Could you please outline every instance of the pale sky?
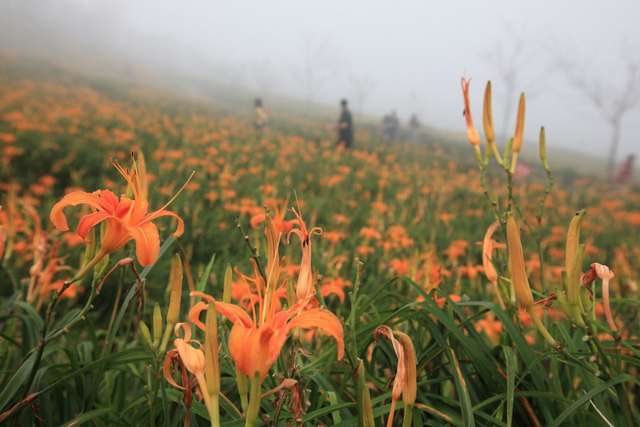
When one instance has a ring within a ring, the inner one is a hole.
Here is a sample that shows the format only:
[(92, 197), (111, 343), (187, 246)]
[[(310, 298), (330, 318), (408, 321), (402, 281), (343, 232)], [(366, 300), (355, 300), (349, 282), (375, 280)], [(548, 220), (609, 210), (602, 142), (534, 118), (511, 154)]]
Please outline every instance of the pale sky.
[[(534, 140), (539, 125), (545, 125), (550, 145), (578, 149), (597, 154), (607, 153), (609, 131), (590, 103), (568, 83), (554, 58), (560, 55), (570, 61), (584, 78), (598, 82), (615, 95), (624, 84), (625, 68), (630, 61), (640, 64), (640, 1), (515, 1), (511, 0), (427, 1), (319, 1), (285, 0), (279, 1), (71, 0), (4, 0), (0, 5), (0, 47), (55, 52), (58, 48), (66, 55), (113, 56), (133, 64), (139, 62), (152, 69), (167, 68), (184, 74), (243, 85), (268, 99), (270, 94), (283, 94), (335, 105), (342, 96), (351, 99), (353, 107), (375, 115), (396, 109), (404, 121), (415, 111), (424, 123), (446, 129), (463, 131), (462, 108), (459, 80), (462, 75), (472, 77), (474, 115), (479, 124), (481, 113), (481, 94), (486, 79), (493, 80), (496, 128), (502, 129), (502, 109), (509, 98), (515, 106), (518, 93), (506, 93), (499, 66), (489, 58), (502, 52), (502, 65), (516, 57), (516, 88), (529, 93), (526, 134)], [(625, 117), (619, 159), (631, 152), (639, 153), (640, 107)], [(363, 98), (358, 97), (357, 85), (363, 86)]]

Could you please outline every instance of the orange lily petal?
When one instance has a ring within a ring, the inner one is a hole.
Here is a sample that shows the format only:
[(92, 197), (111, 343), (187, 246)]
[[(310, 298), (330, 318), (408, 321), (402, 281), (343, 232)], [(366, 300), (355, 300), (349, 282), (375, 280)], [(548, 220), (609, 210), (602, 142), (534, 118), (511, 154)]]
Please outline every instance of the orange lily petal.
[[(253, 323), (251, 318), (247, 312), (243, 308), (233, 304), (221, 302), (216, 300), (211, 296), (199, 291), (192, 291), (189, 296), (198, 296), (210, 303), (215, 303), (216, 312), (230, 320), (233, 323), (240, 323), (245, 327), (250, 327)], [(189, 319), (199, 327), (204, 330), (204, 324), (198, 320), (200, 313), (206, 309), (206, 303), (200, 302), (192, 308), (189, 314)], [(199, 326), (197, 322), (198, 322), (203, 326)]]
[(288, 331), (298, 327), (303, 329), (316, 328), (335, 339), (337, 347), (337, 359), (340, 360), (344, 357), (344, 340), (343, 327), (341, 321), (332, 313), (326, 309), (316, 308), (304, 311), (290, 321), (287, 326)]
[(79, 236), (85, 239), (90, 230), (95, 226), (106, 219), (110, 217), (110, 214), (100, 211), (85, 215), (80, 219), (77, 227), (76, 232)]
[(69, 228), (63, 209), (68, 206), (75, 206), (81, 204), (86, 204), (96, 209), (100, 209), (102, 208), (99, 197), (96, 193), (90, 193), (82, 191), (74, 191), (66, 195), (52, 207), (50, 214), (50, 219), (56, 229), (64, 231), (68, 230)]
[(174, 217), (177, 221), (176, 230), (171, 234), (175, 237), (180, 237), (184, 232), (184, 222), (182, 218), (174, 212), (162, 209), (154, 212), (148, 215), (143, 221), (145, 224), (156, 219), (161, 217), (168, 216)]
[(176, 383), (171, 372), (172, 354), (177, 352), (177, 350), (170, 350), (167, 354), (163, 362), (163, 374), (168, 383), (174, 387), (180, 390), (184, 390), (184, 387)]
[(157, 226), (154, 223), (148, 222), (140, 226), (128, 228), (129, 233), (136, 243), (136, 256), (141, 266), (147, 266), (153, 264), (158, 257), (160, 249), (160, 239)]

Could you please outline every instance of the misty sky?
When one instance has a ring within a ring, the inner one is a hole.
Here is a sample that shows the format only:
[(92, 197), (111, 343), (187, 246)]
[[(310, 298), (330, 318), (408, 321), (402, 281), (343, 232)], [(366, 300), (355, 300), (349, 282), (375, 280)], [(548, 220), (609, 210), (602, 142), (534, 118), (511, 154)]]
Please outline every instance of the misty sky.
[[(640, 2), (631, 0), (605, 1), (436, 1), (283, 1), (61, 0), (57, 1), (3, 0), (0, 4), (0, 47), (53, 52), (59, 49), (63, 55), (102, 56), (155, 69), (166, 68), (189, 75), (242, 85), (269, 99), (270, 95), (283, 94), (335, 105), (340, 97), (349, 97), (355, 109), (378, 115), (395, 108), (404, 120), (415, 111), (425, 123), (436, 127), (463, 131), (463, 122), (459, 80), (462, 75), (471, 76), (476, 120), (480, 125), (482, 88), (486, 79), (493, 79), (496, 129), (503, 129), (503, 108), (508, 99), (515, 105), (518, 93), (507, 93), (502, 74), (505, 69), (515, 69), (516, 87), (529, 93), (526, 135), (534, 139), (539, 125), (545, 125), (550, 145), (576, 148), (599, 154), (607, 152), (609, 129), (591, 104), (569, 83), (556, 58), (568, 59), (578, 74), (588, 81), (596, 81), (615, 95), (621, 91), (628, 62), (640, 63), (640, 29), (636, 23), (640, 12)], [(619, 159), (631, 152), (639, 153), (640, 107), (625, 117)]]

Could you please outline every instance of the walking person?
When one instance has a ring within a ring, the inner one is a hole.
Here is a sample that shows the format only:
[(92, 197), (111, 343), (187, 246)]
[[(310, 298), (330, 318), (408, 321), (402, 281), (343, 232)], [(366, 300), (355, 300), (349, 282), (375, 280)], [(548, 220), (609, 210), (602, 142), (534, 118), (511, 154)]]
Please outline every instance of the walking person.
[(338, 140), (337, 145), (342, 145), (348, 149), (352, 147), (353, 141), (353, 125), (352, 116), (350, 111), (348, 107), (348, 103), (346, 99), (342, 99), (340, 105), (341, 103), (341, 112), (338, 123)]
[(268, 122), (268, 114), (266, 110), (263, 105), (262, 98), (256, 98), (254, 102), (254, 128), (260, 135), (267, 126)]

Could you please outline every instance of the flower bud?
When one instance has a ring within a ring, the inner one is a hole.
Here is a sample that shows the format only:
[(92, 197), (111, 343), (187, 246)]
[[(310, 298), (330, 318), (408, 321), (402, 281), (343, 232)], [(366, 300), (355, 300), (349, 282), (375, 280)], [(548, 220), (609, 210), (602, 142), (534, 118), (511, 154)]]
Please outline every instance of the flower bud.
[(582, 259), (582, 255), (580, 247), (580, 228), (585, 212), (584, 210), (580, 210), (575, 214), (570, 223), (566, 238), (565, 257), (565, 264), (566, 278), (565, 289), (570, 312), (569, 314), (573, 321), (579, 325), (584, 324), (581, 316), (583, 309), (580, 294), (580, 290), (582, 286), (580, 278)]
[(522, 145), (525, 121), (525, 94), (521, 93), (519, 100), (518, 112), (517, 113), (516, 126), (513, 139), (512, 151), (515, 153), (519, 153)]
[(474, 126), (470, 106), (469, 89), (470, 85), (470, 81), (462, 77), (461, 83), (464, 101), (464, 115), (466, 123), (467, 131), (467, 135), (469, 142), (472, 146), (479, 146), (481, 142), (480, 137), (477, 131)]
[(523, 307), (527, 308), (533, 305), (534, 301), (526, 272), (522, 245), (520, 235), (519, 226), (511, 214), (507, 219), (507, 225), (508, 261), (512, 279), (512, 284), (518, 304)]
[(144, 342), (150, 349), (154, 349), (155, 347), (154, 343), (152, 341), (150, 332), (148, 327), (145, 322), (141, 320), (138, 325), (139, 327), (138, 331), (141, 337)]
[(539, 156), (542, 163), (543, 167), (547, 173), (551, 173), (547, 158), (546, 145), (546, 141), (545, 128), (541, 126), (539, 136)]
[(511, 166), (510, 171), (512, 174), (515, 173), (517, 162), (522, 145), (523, 139), (525, 116), (525, 96), (523, 92), (520, 96), (518, 109), (516, 122), (516, 126), (513, 138), (511, 150), (512, 150)]
[(167, 314), (167, 323), (170, 327), (177, 322), (179, 315), (181, 305), (182, 291), (183, 273), (182, 264), (180, 256), (176, 253), (172, 259), (169, 281), (170, 293), (170, 299)]
[(162, 335), (163, 327), (163, 322), (162, 315), (160, 307), (158, 303), (155, 303), (153, 311), (153, 340), (154, 346), (157, 346), (160, 341)]
[(492, 90), (491, 81), (488, 81), (486, 85), (484, 94), (483, 115), (483, 126), (486, 138), (489, 144), (492, 144), (495, 140), (495, 135), (493, 126), (492, 105)]
[(233, 273), (231, 265), (227, 264), (224, 275), (223, 290), (223, 303), (230, 303), (231, 299), (232, 291), (232, 287)]

